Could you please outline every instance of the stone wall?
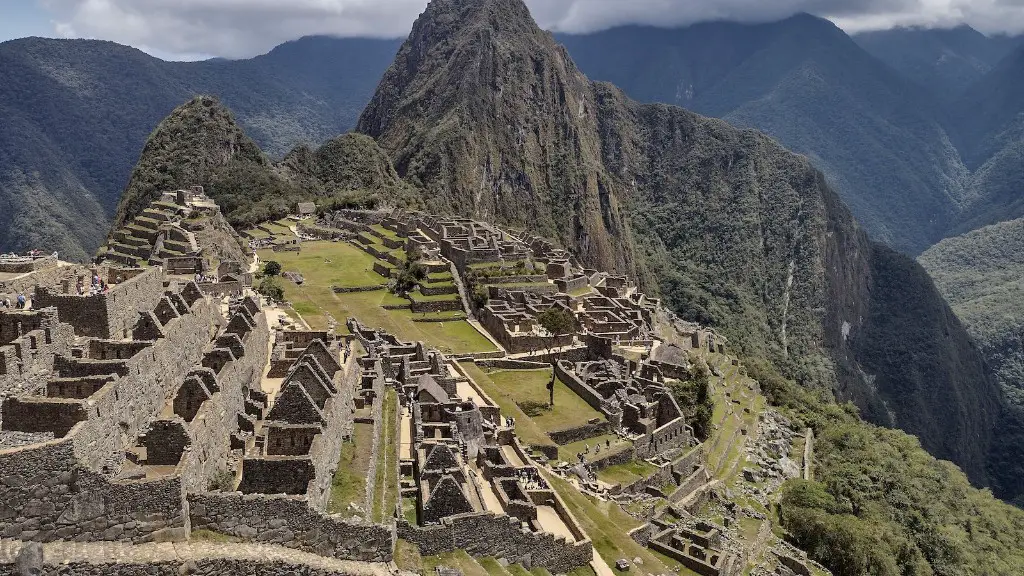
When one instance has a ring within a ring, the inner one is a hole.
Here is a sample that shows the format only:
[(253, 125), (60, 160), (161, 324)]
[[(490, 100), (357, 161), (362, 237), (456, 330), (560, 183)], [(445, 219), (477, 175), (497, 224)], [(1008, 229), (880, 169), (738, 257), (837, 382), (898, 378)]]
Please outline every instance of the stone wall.
[(604, 400), (601, 394), (588, 385), (572, 371), (573, 365), (568, 362), (558, 361), (555, 365), (555, 373), (558, 378), (562, 382), (585, 401), (589, 405), (596, 410), (600, 411)]
[(610, 428), (610, 424), (607, 420), (601, 422), (591, 423), (563, 430), (549, 432), (548, 435), (556, 444), (565, 445), (575, 442), (602, 435), (608, 433)]
[(173, 476), (150, 480), (113, 480), (79, 467), (73, 440), (69, 437), (27, 447), (0, 451), (0, 533), (1, 537), (44, 542), (58, 540), (126, 540), (141, 542), (157, 537), (181, 538), (187, 529), (182, 488), (179, 477)]
[(459, 312), (463, 311), (463, 306), (461, 300), (427, 301), (422, 301), (418, 302), (414, 300), (411, 305), (412, 311), (420, 313)]
[(461, 549), (472, 555), (505, 558), (511, 563), (520, 563), (529, 568), (537, 566), (542, 567), (553, 573), (564, 573), (589, 563), (592, 559), (593, 549), (591, 541), (567, 542), (565, 538), (546, 533), (536, 533), (523, 530), (520, 520), (507, 516), (488, 513), (471, 513), (444, 518), (439, 525), (424, 528), (413, 526), (404, 521), (399, 522), (398, 536), (419, 546), (422, 555), (435, 555)]
[(0, 258), (0, 273), (23, 274), (57, 266), (58, 262), (57, 257), (49, 256), (35, 258), (29, 257), (21, 257), (13, 259)]
[(394, 531), (390, 528), (373, 524), (352, 522), (333, 518), (311, 509), (304, 498), (299, 497), (206, 493), (188, 494), (192, 530), (206, 529), (240, 538), (245, 541), (272, 543), (321, 555), (344, 559), (379, 562), (392, 560), (394, 544)]
[(77, 335), (106, 339), (118, 339), (127, 337), (138, 320), (139, 313), (152, 310), (163, 295), (163, 275), (159, 270), (153, 269), (119, 284), (111, 286), (107, 293), (87, 296), (60, 293), (52, 288), (38, 287), (32, 305), (39, 308), (52, 307), (57, 308), (60, 320), (73, 326)]

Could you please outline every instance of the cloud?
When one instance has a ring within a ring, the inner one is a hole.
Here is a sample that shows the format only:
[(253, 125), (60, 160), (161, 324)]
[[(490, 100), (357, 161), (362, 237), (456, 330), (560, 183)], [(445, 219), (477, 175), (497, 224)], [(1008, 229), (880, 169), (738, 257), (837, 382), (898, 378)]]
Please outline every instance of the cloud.
[[(392, 38), (404, 36), (426, 5), (426, 0), (37, 0), (51, 14), (55, 33), (64, 37), (100, 38), (135, 46), (162, 57), (191, 58), (213, 55), (232, 58), (249, 57), (266, 51), (283, 42), (312, 34)], [(752, 22), (780, 19), (801, 11), (828, 17), (850, 32), (904, 25), (945, 26), (967, 23), (985, 32), (1021, 32), (1024, 28), (1024, 0), (526, 0), (539, 24), (548, 30), (567, 32), (588, 32), (621, 24), (684, 25), (700, 21), (724, 19)]]

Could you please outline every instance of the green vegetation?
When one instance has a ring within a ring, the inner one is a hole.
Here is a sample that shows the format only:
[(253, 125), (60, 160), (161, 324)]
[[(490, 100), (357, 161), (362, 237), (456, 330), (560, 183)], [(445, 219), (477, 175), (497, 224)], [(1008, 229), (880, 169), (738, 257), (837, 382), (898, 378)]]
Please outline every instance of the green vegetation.
[(268, 299), (275, 302), (280, 302), (284, 301), (285, 295), (284, 290), (278, 282), (272, 277), (265, 277), (260, 283), (257, 288), (257, 292)]
[[(367, 473), (372, 452), (373, 424), (354, 423), (352, 439), (343, 443), (337, 469), (332, 480), (331, 493), (327, 508), (329, 513), (342, 515), (348, 517), (359, 515), (365, 516), (366, 512), (362, 509), (366, 503)], [(359, 508), (351, 507), (352, 503)]]
[(574, 333), (576, 325), (574, 317), (567, 309), (552, 307), (540, 313), (537, 318), (538, 323), (551, 334), (557, 336)]
[[(549, 394), (546, 386), (550, 381), (552, 373), (551, 369), (535, 370), (481, 371), (477, 368), (472, 375), (480, 387), (503, 408), (503, 412), (517, 417), (517, 432), (520, 419), (517, 414), (527, 417), (544, 432), (563, 430), (587, 424), (592, 419), (604, 420), (604, 416), (591, 407), (563, 383), (556, 378), (554, 392), (554, 406), (548, 406)], [(509, 410), (514, 405), (517, 410)]]
[[(455, 313), (433, 314), (414, 313), (410, 310), (384, 310), (383, 305), (407, 305), (408, 301), (398, 297), (383, 289), (375, 291), (337, 294), (332, 291), (331, 286), (349, 287), (383, 285), (386, 279), (372, 271), (374, 258), (351, 244), (326, 242), (303, 242), (302, 252), (286, 252), (276, 253), (268, 250), (259, 252), (261, 258), (279, 260), (285, 269), (303, 274), (305, 280), (302, 286), (284, 283), (285, 297), (295, 310), (315, 329), (326, 329), (330, 319), (334, 319), (341, 330), (347, 317), (355, 317), (369, 326), (386, 330), (407, 341), (422, 341), (440, 350), (451, 353), (472, 353), (496, 350), (495, 346), (482, 334), (466, 321), (464, 315)], [(415, 319), (452, 319), (441, 322), (414, 322)]]
[(614, 562), (620, 558), (632, 559), (638, 557), (643, 560), (643, 565), (634, 565), (630, 573), (645, 575), (657, 575), (675, 572), (684, 576), (690, 576), (691, 572), (674, 561), (651, 551), (633, 541), (627, 532), (641, 525), (638, 521), (626, 513), (615, 502), (601, 501), (582, 494), (563, 479), (544, 473), (545, 478), (563, 500), (570, 511), (593, 542), (595, 549), (616, 574), (622, 574), (614, 566)]
[(282, 269), (281, 265), (279, 262), (271, 260), (266, 262), (263, 268), (264, 275), (269, 276), (277, 276), (281, 273)]
[(690, 378), (685, 381), (674, 381), (669, 385), (669, 389), (684, 413), (687, 423), (692, 426), (695, 435), (702, 440), (706, 440), (710, 434), (710, 427), (714, 405), (709, 393), (710, 371), (706, 363), (702, 359), (694, 362), (690, 372)]
[(614, 465), (599, 471), (597, 475), (598, 479), (609, 484), (618, 484), (626, 486), (649, 476), (658, 470), (656, 466), (644, 461), (633, 461), (622, 464)]
[(483, 389), (500, 408), (503, 415), (515, 418), (515, 433), (525, 445), (554, 446), (554, 442), (547, 436), (546, 431), (536, 422), (518, 405), (513, 396), (509, 394), (494, 382), (489, 374), (472, 362), (461, 362), (461, 366), (474, 382)]
[(382, 400), (383, 404), (381, 421), (376, 423), (377, 433), (380, 439), (372, 504), (372, 518), (374, 522), (381, 523), (389, 522), (394, 513), (398, 498), (398, 439), (395, 435), (397, 430), (396, 424), (399, 418), (397, 393), (390, 386), (386, 391)]
[[(569, 462), (576, 462), (578, 454), (583, 453), (586, 461), (590, 462), (609, 455), (628, 449), (632, 446), (632, 442), (621, 438), (614, 434), (605, 434), (563, 445), (558, 447), (559, 459)], [(600, 445), (600, 452), (595, 448)]]
[(815, 431), (815, 482), (791, 481), (785, 487), (779, 517), (796, 542), (838, 576), (869, 573), (881, 576), (902, 575), (961, 574), (971, 576), (1020, 574), (1024, 569), (1024, 511), (995, 500), (989, 492), (972, 488), (964, 474), (948, 462), (942, 462), (927, 454), (916, 439), (901, 432), (862, 423), (851, 406), (842, 407), (785, 379), (765, 363), (747, 361), (748, 369), (771, 399), (794, 418), (796, 427), (811, 426)]

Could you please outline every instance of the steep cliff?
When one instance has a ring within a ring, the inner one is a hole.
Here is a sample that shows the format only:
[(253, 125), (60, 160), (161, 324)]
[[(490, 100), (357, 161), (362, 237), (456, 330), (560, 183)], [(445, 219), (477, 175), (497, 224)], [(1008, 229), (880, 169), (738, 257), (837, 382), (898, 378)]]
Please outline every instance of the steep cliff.
[(928, 278), (914, 262), (871, 242), (812, 165), (756, 131), (744, 130), (670, 106), (636, 104), (611, 85), (589, 82), (551, 37), (536, 26), (521, 0), (433, 0), (418, 21), (360, 120), (357, 130), (372, 136), (392, 155), (398, 173), (426, 190), (431, 208), (532, 227), (557, 236), (585, 262), (638, 275), (648, 288), (658, 290), (681, 315), (720, 327), (746, 355), (767, 357), (807, 386), (826, 386), (857, 402), (875, 421), (901, 427), (920, 436), (925, 448), (960, 464), (976, 483), (988, 483), (985, 459), (1003, 399), (969, 339)]

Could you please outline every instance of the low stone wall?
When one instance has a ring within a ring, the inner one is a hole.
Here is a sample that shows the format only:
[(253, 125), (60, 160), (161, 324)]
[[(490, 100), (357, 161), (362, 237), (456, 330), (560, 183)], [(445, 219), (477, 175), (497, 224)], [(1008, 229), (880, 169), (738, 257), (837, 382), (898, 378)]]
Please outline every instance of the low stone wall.
[(671, 483), (674, 486), (671, 466), (667, 464), (660, 467), (658, 471), (646, 478), (641, 479), (626, 486), (621, 486), (621, 493), (630, 494), (636, 494), (647, 491), (648, 488), (660, 488)]
[(412, 302), (411, 306), (412, 312), (426, 313), (449, 312), (459, 312), (463, 311), (462, 301), (458, 300), (445, 300), (447, 301)]
[(589, 563), (593, 554), (592, 542), (588, 540), (572, 543), (561, 537), (546, 533), (536, 533), (523, 530), (520, 520), (507, 516), (488, 513), (474, 513), (453, 516), (443, 519), (440, 525), (423, 528), (410, 525), (403, 520), (398, 523), (398, 537), (418, 545), (422, 555), (435, 555), (460, 549), (476, 556), (490, 556), (507, 559), (511, 563), (520, 563), (529, 568), (541, 566), (552, 573), (564, 573)]
[(491, 360), (483, 360), (474, 362), (478, 365), (502, 370), (536, 370), (550, 368), (551, 364), (515, 359), (495, 359)]
[(557, 377), (562, 382), (585, 401), (589, 405), (596, 410), (600, 411), (603, 401), (603, 397), (598, 392), (588, 385), (573, 372), (571, 370), (572, 366), (566, 363), (560, 362), (556, 362), (554, 370)]
[(392, 269), (387, 266), (379, 261), (375, 261), (373, 265), (373, 271), (385, 278), (391, 278)]
[(312, 510), (303, 498), (276, 496), (206, 493), (188, 495), (188, 499), (192, 529), (205, 529), (237, 537), (245, 541), (271, 543), (326, 556), (342, 559), (376, 562), (388, 562), (393, 558), (394, 540), (394, 529), (379, 525), (339, 520)]
[(677, 502), (681, 500), (692, 493), (708, 481), (708, 476), (705, 469), (702, 465), (688, 477), (684, 479), (670, 497), (670, 500)]
[(589, 279), (585, 276), (580, 276), (570, 279), (558, 279), (554, 280), (555, 284), (561, 292), (567, 293), (582, 289), (588, 286)]
[(572, 428), (558, 431), (549, 432), (548, 435), (556, 444), (564, 445), (606, 434), (609, 430), (609, 421), (603, 421), (596, 423), (590, 423)]
[(426, 296), (450, 295), (458, 294), (458, 290), (455, 284), (450, 284), (437, 286), (427, 285), (421, 285), (419, 288), (420, 293)]
[(381, 285), (354, 287), (342, 287), (332, 286), (331, 288), (333, 292), (338, 294), (351, 293), (370, 292), (382, 290), (387, 288), (387, 284), (379, 284)]
[(5, 273), (20, 274), (38, 271), (43, 269), (57, 266), (58, 262), (57, 258), (51, 255), (38, 258), (32, 258), (28, 257), (12, 259), (0, 259), (0, 273)]
[(509, 275), (511, 276), (488, 277), (481, 280), (484, 284), (490, 285), (513, 284), (542, 283), (548, 282), (548, 279), (546, 275)]
[(631, 448), (617, 452), (616, 452), (590, 462), (591, 467), (595, 470), (601, 470), (614, 465), (625, 464), (635, 459), (635, 451)]

